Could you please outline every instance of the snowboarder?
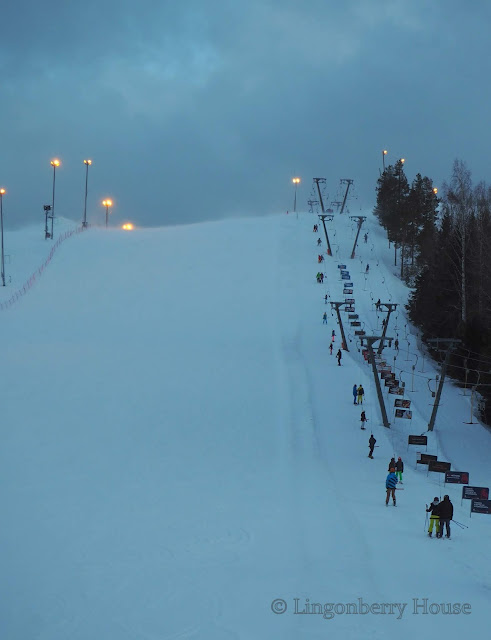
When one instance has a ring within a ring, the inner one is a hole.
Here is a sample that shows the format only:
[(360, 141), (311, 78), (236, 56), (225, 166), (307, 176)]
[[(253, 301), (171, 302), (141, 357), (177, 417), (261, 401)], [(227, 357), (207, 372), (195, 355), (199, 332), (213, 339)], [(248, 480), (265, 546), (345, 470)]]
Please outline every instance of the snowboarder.
[(374, 437), (372, 433), (369, 439), (369, 453), (368, 457), (372, 459), (373, 459), (373, 451), (376, 443), (376, 439)]
[(338, 349), (338, 351), (336, 355), (336, 357), (338, 360), (338, 366), (341, 366), (341, 362), (342, 354), (340, 349)]
[(398, 338), (396, 338), (394, 344), (395, 350), (399, 351), (399, 342)]
[(396, 485), (398, 482), (394, 471), (395, 471), (394, 467), (389, 468), (389, 473), (386, 479), (386, 506), (388, 506), (389, 499), (392, 494), (393, 505), (396, 506), (396, 500), (395, 493)]
[(357, 390), (357, 396), (358, 404), (363, 404), (363, 397), (365, 393), (363, 388), (361, 384), (360, 384)]
[(357, 402), (357, 396), (358, 394), (357, 385), (355, 384), (352, 391), (354, 399), (354, 403), (356, 406)]
[(313, 232), (316, 233), (318, 231), (318, 227), (317, 224), (314, 224), (313, 228)]
[(332, 355), (333, 349), (333, 345), (331, 341), (329, 348), (330, 352), (331, 357)]
[(450, 500), (448, 495), (445, 495), (443, 500), (439, 506), (439, 516), (440, 538), (444, 537), (443, 536), (444, 524), (446, 528), (446, 537), (450, 539), (450, 522), (453, 517), (453, 506)]
[(367, 421), (366, 415), (364, 409), (361, 413), (361, 429), (364, 430), (365, 430), (365, 426), (364, 426)]
[(328, 313), (324, 312), (323, 317), (323, 324), (327, 324), (327, 314)]
[(322, 242), (321, 238), (318, 238), (317, 242), (317, 246), (320, 246)]
[(395, 463), (396, 475), (400, 483), (403, 484), (402, 477), (402, 476), (404, 469), (404, 464), (400, 456), (399, 455), (397, 462)]
[(395, 470), (396, 462), (395, 464), (395, 459), (396, 458), (392, 457), (389, 463), (388, 467), (388, 471), (390, 471), (391, 468), (394, 468)]
[(438, 497), (435, 497), (433, 501), (430, 506), (426, 505), (426, 512), (431, 513), (430, 518), (430, 522), (428, 532), (429, 537), (432, 537), (433, 528), (435, 525), (436, 537), (440, 537), (440, 529), (439, 522), (440, 510), (440, 506)]
[(366, 269), (365, 273), (368, 274), (369, 272), (369, 264), (366, 265)]

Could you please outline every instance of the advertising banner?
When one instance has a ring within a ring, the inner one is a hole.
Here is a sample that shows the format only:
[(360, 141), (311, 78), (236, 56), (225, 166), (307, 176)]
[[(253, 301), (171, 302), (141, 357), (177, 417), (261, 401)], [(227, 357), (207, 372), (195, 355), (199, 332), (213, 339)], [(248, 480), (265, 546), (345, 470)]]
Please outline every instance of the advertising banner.
[(481, 487), (467, 486), (462, 487), (462, 499), (471, 499), (489, 500), (489, 488)]

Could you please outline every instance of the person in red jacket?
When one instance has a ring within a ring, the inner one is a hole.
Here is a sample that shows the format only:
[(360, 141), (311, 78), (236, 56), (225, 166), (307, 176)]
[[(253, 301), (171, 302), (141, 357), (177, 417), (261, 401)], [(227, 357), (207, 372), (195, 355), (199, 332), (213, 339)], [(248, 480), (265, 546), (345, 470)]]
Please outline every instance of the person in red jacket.
[(443, 501), (440, 503), (439, 514), (440, 537), (443, 537), (444, 524), (446, 528), (446, 537), (450, 539), (450, 522), (453, 517), (453, 506), (450, 500), (448, 495), (445, 495)]

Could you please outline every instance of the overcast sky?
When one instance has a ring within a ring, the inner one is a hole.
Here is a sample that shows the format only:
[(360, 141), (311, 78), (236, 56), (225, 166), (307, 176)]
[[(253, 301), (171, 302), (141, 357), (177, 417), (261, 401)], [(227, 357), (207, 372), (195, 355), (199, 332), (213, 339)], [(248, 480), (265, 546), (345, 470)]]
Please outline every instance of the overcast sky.
[(85, 178), (84, 157), (94, 160), (89, 173), (88, 215), (91, 222), (103, 222), (102, 198), (114, 198), (114, 225), (129, 220), (143, 226), (172, 224), (293, 209), (293, 175), (301, 176), (297, 209), (306, 210), (313, 177), (326, 177), (329, 199), (336, 199), (340, 178), (354, 178), (356, 199), (351, 200), (350, 211), (373, 206), (383, 147), (389, 149), (388, 162), (406, 157), (405, 169), (410, 181), (418, 171), (434, 179), (436, 185), (449, 177), (454, 157), (466, 161), (475, 179), (491, 181), (491, 137), (489, 121), (491, 63), (489, 34), (491, 5), (487, 0), (402, 0), (101, 0), (67, 1), (12, 0), (2, 5), (0, 184), (9, 190), (3, 201), (6, 227), (43, 220), (43, 204), (51, 203), (53, 171), (49, 160), (58, 156), (63, 164), (56, 172), (56, 214), (81, 220), (83, 213)]

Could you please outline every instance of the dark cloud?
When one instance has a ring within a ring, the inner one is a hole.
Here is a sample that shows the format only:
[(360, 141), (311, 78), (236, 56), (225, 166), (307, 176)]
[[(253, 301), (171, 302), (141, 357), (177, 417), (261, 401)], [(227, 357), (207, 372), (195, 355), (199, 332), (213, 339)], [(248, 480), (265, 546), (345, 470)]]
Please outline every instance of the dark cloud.
[(419, 171), (441, 182), (449, 173), (455, 156), (465, 158), (477, 179), (489, 178), (487, 115), (489, 66), (487, 27), (491, 11), (484, 2), (470, 14), (457, 0), (407, 3), (394, 0), (331, 2), (324, 0), (250, 0), (245, 4), (229, 0), (143, 1), (89, 0), (83, 3), (53, 2), (19, 2), (3, 7), (0, 64), (2, 72), (0, 135), (2, 142), (0, 181), (7, 186), (6, 223), (10, 226), (41, 219), (43, 203), (50, 200), (52, 171), (48, 161), (57, 154), (64, 162), (57, 174), (57, 212), (78, 220), (83, 207), (84, 157), (93, 157), (89, 183), (89, 214), (95, 220), (103, 218), (100, 200), (107, 195), (115, 198), (114, 220), (130, 219), (145, 225), (195, 221), (239, 214), (259, 214), (291, 208), (293, 191), (290, 181), (294, 171), (304, 179), (298, 193), (299, 206), (305, 207), (313, 177), (326, 176), (330, 193), (335, 195), (340, 177), (354, 177), (358, 199), (351, 206), (371, 206), (383, 148), (389, 148), (389, 162), (404, 155), (409, 178)]

